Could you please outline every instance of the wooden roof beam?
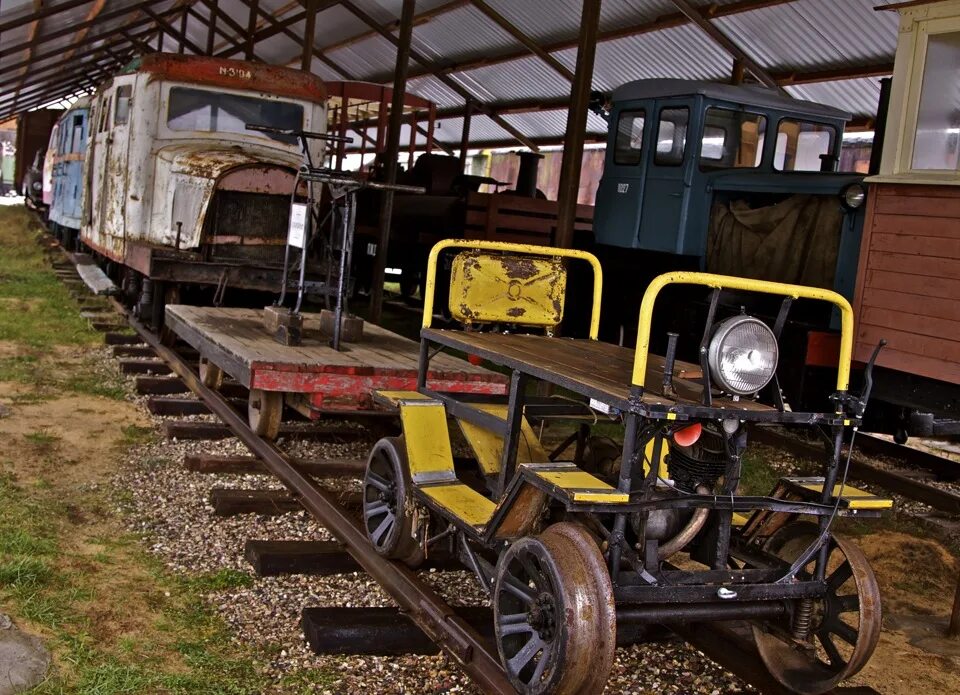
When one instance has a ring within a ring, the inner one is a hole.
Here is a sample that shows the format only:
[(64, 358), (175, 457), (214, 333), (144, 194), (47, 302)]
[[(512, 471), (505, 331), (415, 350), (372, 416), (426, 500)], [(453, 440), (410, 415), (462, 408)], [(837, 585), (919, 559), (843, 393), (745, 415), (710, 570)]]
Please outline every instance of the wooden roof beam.
[(0, 24), (0, 34), (11, 30), (32, 22), (36, 22), (48, 17), (85, 5), (93, 0), (66, 0), (65, 2), (54, 5), (49, 5), (40, 9), (35, 9), (16, 18)]
[[(67, 53), (67, 57), (72, 57), (75, 53), (90, 31), (89, 25), (78, 30), (75, 35), (71, 47)], [(107, 0), (95, 0), (84, 20), (88, 22), (94, 20), (103, 10)]]
[[(46, 32), (37, 37), (33, 42), (28, 41), (14, 46), (8, 46), (0, 49), (0, 58), (21, 52), (31, 44), (38, 45), (64, 36), (71, 35), (82, 29), (92, 27), (115, 18), (127, 15), (131, 15), (154, 4), (156, 0), (142, 0), (138, 3), (127, 7), (102, 12), (94, 18), (50, 32)], [(0, 34), (5, 30), (0, 26)]]
[[(437, 79), (465, 100), (470, 99), (474, 100), (475, 109), (487, 115), (503, 129), (525, 146), (534, 151), (539, 149), (535, 143), (497, 114), (489, 109), (486, 105), (476, 100), (476, 97), (446, 75), (437, 75)], [(341, 4), (356, 16), (395, 46), (399, 44), (398, 39), (390, 32), (382, 28), (368, 15), (350, 0), (342, 0)], [(430, 63), (422, 54), (410, 48), (410, 57), (415, 61), (425, 66)]]
[(768, 87), (777, 89), (786, 94), (772, 76), (706, 16), (687, 0), (672, 0), (673, 5), (715, 43), (722, 48), (735, 60), (739, 60), (743, 67), (752, 74), (760, 82)]
[[(193, 53), (197, 55), (204, 55), (204, 49), (198, 46), (176, 28), (171, 25), (164, 17), (152, 11), (148, 6), (141, 10), (153, 20), (163, 32), (180, 41)], [(184, 8), (177, 8), (182, 11)]]
[(570, 82), (574, 82), (574, 74), (563, 64), (515, 26), (483, 0), (471, 0), (471, 4), (525, 47), (549, 66)]

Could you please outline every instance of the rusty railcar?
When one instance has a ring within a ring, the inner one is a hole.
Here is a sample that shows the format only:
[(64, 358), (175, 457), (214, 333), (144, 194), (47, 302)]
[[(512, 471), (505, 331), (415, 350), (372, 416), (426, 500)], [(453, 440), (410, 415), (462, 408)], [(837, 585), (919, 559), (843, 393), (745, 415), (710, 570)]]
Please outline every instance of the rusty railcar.
[[(81, 242), (111, 264), (128, 294), (142, 305), (155, 303), (184, 285), (275, 291), (280, 287), (291, 197), (303, 155), (298, 137), (249, 131), (248, 124), (293, 130), (325, 131), (326, 121), (326, 91), (322, 79), (297, 70), (224, 59), (158, 53), (145, 55), (100, 87), (93, 99), (90, 138), (85, 165)], [(312, 140), (314, 162), (323, 158), (323, 141)]]

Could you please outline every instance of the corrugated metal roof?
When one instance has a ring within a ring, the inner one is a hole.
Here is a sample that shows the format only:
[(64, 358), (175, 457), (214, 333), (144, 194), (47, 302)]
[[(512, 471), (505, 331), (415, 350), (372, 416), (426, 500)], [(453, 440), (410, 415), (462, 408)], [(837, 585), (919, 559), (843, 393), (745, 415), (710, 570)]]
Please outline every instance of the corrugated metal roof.
[[(875, 12), (873, 6), (895, 0), (779, 0), (772, 2), (741, 0), (693, 0), (695, 4), (715, 8), (714, 24), (768, 71), (782, 73), (863, 68), (892, 63), (898, 21), (894, 13)], [(429, 65), (412, 62), (409, 90), (435, 102), (440, 109), (459, 108), (464, 97), (429, 74), (429, 70), (457, 65), (448, 75), (461, 89), (489, 106), (534, 100), (559, 104), (569, 96), (570, 83), (467, 1), (417, 0), (417, 13), (431, 13), (415, 25), (413, 47)], [(669, 16), (676, 26), (599, 42), (592, 87), (608, 91), (630, 80), (659, 77), (728, 80), (733, 59), (693, 24), (683, 22), (671, 0), (603, 0), (600, 32), (618, 32)], [(389, 80), (395, 66), (395, 45), (375, 33), (348, 8), (335, 4), (317, 15), (315, 48), (334, 47), (325, 54), (345, 75), (316, 58), (312, 69), (327, 79)], [(553, 55), (572, 71), (575, 67), (575, 44), (583, 0), (485, 0), (489, 5), (540, 45), (557, 47)], [(874, 114), (878, 90), (876, 78), (803, 84), (786, 88), (793, 95), (846, 109), (861, 117)], [(31, 64), (21, 103), (35, 104), (40, 95), (59, 95), (65, 88), (60, 70), (41, 71), (56, 64), (74, 43), (76, 33), (66, 32), (64, 36), (41, 43), (38, 52), (52, 54)], [(528, 137), (555, 138), (562, 134), (563, 111), (550, 110), (508, 115), (507, 120)], [(281, 32), (256, 44), (256, 54), (269, 62), (299, 65), (301, 48), (291, 36)], [(403, 0), (352, 0), (359, 9), (394, 32)], [(92, 27), (84, 40), (83, 51), (116, 39), (121, 28), (142, 15), (131, 12)], [(39, 36), (83, 23), (92, 2), (41, 20)], [(260, 0), (259, 5), (281, 19), (303, 12), (297, 0)], [(488, 118), (474, 117), (473, 137), (500, 140), (510, 136)], [(0, 24), (32, 10), (31, 0), (2, 0)], [(245, 28), (250, 10), (241, 0), (220, 0), (219, 7)], [(0, 81), (20, 72), (9, 68), (29, 57), (25, 50), (0, 55)], [(29, 23), (4, 32), (0, 53), (28, 40)], [(205, 48), (208, 30), (203, 21), (190, 16), (186, 34), (191, 42)], [(205, 17), (207, 6), (187, 0), (162, 0), (151, 6), (158, 13), (190, 4)], [(0, 87), (0, 116), (13, 105), (15, 89)], [(103, 12), (132, 7), (138, 0), (107, 0)], [(443, 123), (444, 136), (460, 128), (451, 121)], [(177, 50), (177, 40), (168, 36), (163, 45), (168, 50)], [(525, 55), (507, 63), (497, 58), (504, 55)], [(303, 21), (289, 27), (294, 34), (302, 34)], [(217, 51), (231, 44), (217, 36)], [(179, 15), (171, 15), (170, 24), (179, 28)], [(120, 52), (128, 56), (133, 49), (128, 45)], [(44, 0), (54, 6), (67, 0)], [(591, 121), (591, 128), (603, 128), (601, 123)], [(218, 25), (232, 35), (222, 20)], [(258, 26), (269, 26), (262, 17)]]

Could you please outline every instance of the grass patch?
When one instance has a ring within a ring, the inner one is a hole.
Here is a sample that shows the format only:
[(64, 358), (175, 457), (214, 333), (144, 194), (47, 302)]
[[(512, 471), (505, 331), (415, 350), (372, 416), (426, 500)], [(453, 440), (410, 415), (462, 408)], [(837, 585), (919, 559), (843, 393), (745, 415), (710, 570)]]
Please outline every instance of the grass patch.
[(203, 593), (226, 590), (228, 589), (249, 587), (253, 585), (253, 577), (245, 572), (229, 568), (223, 568), (216, 571), (193, 576), (186, 580), (189, 587), (195, 591)]
[(81, 316), (66, 289), (49, 269), (40, 246), (32, 241), (40, 229), (28, 210), (19, 206), (1, 206), (0, 211), (0, 281), (0, 340), (14, 341), (34, 348), (48, 348), (55, 345), (85, 345), (97, 342), (98, 336)]
[(58, 436), (51, 433), (47, 429), (42, 429), (23, 435), (26, 440), (39, 448), (46, 449), (51, 449), (61, 440)]
[(132, 424), (121, 427), (122, 438), (120, 444), (127, 447), (146, 444), (152, 442), (156, 437), (156, 433), (153, 427), (145, 426), (140, 426)]
[(743, 456), (743, 461), (740, 484), (741, 494), (746, 495), (767, 495), (772, 491), (782, 475), (762, 459), (758, 452), (748, 449)]
[(120, 377), (115, 374), (106, 374), (94, 372), (89, 364), (83, 368), (68, 375), (63, 382), (63, 387), (71, 392), (82, 395), (88, 395), (116, 400), (124, 400), (126, 395), (125, 385)]

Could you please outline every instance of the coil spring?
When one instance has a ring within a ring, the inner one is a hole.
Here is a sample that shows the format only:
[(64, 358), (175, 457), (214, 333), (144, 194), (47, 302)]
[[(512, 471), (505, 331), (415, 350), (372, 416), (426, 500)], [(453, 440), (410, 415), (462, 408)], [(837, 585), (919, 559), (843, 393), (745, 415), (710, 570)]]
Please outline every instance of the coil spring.
[(813, 600), (808, 598), (800, 600), (794, 617), (792, 633), (793, 639), (802, 640), (806, 639), (809, 634), (812, 619), (813, 605)]

